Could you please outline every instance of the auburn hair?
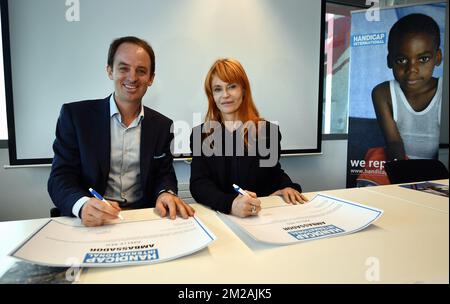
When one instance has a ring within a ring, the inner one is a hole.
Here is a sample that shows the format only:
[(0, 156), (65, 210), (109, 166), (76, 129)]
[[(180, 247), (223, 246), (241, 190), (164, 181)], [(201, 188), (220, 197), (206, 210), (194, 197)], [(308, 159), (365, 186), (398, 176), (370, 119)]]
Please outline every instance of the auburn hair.
[(207, 74), (204, 85), (205, 91), (208, 101), (208, 110), (205, 119), (205, 123), (214, 122), (224, 123), (222, 115), (215, 102), (213, 97), (212, 80), (214, 76), (216, 76), (226, 83), (235, 83), (241, 86), (243, 94), (242, 102), (238, 110), (237, 116), (244, 126), (242, 134), (246, 147), (248, 144), (249, 129), (246, 127), (250, 127), (250, 131), (254, 137), (258, 132), (257, 128), (251, 128), (251, 125), (257, 126), (259, 121), (263, 120), (260, 116), (252, 97), (249, 79), (241, 63), (235, 59), (227, 58), (221, 58), (214, 62)]
[(261, 120), (259, 113), (255, 105), (253, 100), (249, 81), (244, 69), (240, 63), (240, 62), (234, 59), (224, 58), (215, 61), (211, 67), (206, 77), (204, 85), (206, 94), (208, 99), (208, 110), (205, 118), (205, 122), (212, 121), (223, 123), (223, 118), (213, 98), (212, 81), (213, 77), (216, 76), (226, 83), (235, 83), (241, 86), (243, 93), (243, 99), (238, 111), (238, 119), (244, 123), (244, 124), (249, 121), (256, 123)]

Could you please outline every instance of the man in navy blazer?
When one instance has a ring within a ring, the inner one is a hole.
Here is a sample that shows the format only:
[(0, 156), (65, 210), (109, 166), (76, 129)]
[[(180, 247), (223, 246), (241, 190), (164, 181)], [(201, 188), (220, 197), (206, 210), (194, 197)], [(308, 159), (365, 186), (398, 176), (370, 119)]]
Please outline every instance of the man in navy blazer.
[[(172, 121), (163, 115), (142, 105), (142, 98), (153, 82), (155, 67), (155, 58), (153, 50), (147, 42), (135, 37), (122, 37), (113, 41), (109, 49), (107, 70), (108, 76), (114, 83), (114, 93), (105, 99), (82, 101), (62, 105), (56, 128), (56, 138), (53, 145), (54, 155), (51, 172), (48, 182), (48, 191), (54, 203), (61, 211), (62, 215), (79, 216), (85, 226), (98, 226), (118, 217), (121, 208), (136, 208), (153, 207), (162, 216), (169, 214), (173, 220), (178, 212), (184, 219), (194, 214), (194, 209), (177, 197), (177, 181), (173, 165), (173, 159), (170, 148), (173, 137), (171, 130)], [(92, 188), (107, 198), (108, 204), (90, 195), (88, 188)]]

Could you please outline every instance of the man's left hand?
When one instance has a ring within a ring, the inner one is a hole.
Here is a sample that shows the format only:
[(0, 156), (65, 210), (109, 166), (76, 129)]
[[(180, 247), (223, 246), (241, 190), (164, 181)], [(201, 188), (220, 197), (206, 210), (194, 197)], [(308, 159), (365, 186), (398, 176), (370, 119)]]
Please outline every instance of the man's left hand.
[(171, 219), (175, 219), (178, 212), (185, 220), (190, 216), (194, 216), (195, 210), (191, 206), (175, 195), (167, 192), (163, 192), (158, 196), (155, 207), (155, 210), (161, 217), (165, 217), (168, 213)]

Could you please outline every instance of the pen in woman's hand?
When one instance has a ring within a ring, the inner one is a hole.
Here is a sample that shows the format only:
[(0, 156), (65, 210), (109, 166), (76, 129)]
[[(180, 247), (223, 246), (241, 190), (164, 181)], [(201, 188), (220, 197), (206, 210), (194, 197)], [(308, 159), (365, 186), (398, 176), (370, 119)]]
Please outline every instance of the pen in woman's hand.
[(249, 196), (249, 194), (247, 193), (238, 186), (239, 185), (233, 184), (233, 186), (234, 190), (240, 194), (245, 196)]

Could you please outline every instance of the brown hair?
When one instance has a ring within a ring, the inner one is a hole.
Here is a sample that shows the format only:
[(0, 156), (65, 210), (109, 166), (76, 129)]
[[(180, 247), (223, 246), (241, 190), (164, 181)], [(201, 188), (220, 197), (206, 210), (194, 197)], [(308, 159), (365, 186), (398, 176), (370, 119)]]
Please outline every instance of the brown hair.
[(121, 44), (126, 43), (131, 43), (143, 48), (148, 54), (150, 58), (150, 76), (153, 76), (155, 71), (155, 55), (152, 47), (145, 40), (132, 36), (127, 36), (125, 37), (121, 37), (114, 40), (110, 45), (108, 53), (107, 64), (111, 69), (113, 68), (114, 58), (118, 48)]

